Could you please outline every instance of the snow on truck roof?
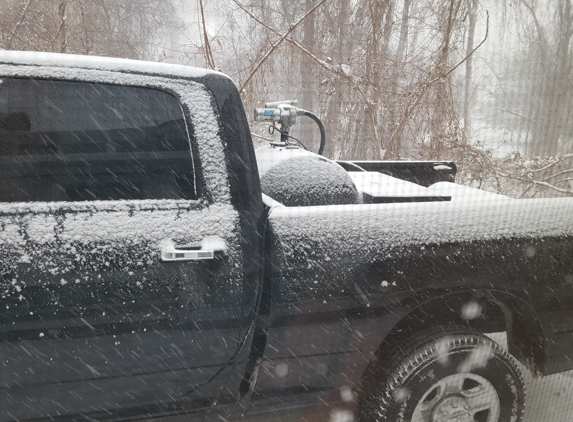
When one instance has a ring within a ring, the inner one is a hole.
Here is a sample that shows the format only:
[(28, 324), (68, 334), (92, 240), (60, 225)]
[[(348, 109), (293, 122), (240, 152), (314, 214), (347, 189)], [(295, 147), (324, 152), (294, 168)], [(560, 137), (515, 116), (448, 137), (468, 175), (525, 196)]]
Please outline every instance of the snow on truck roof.
[(94, 70), (111, 71), (152, 75), (170, 76), (180, 78), (198, 78), (210, 75), (217, 75), (226, 78), (230, 78), (223, 73), (212, 70), (182, 65), (126, 59), (108, 57), (40, 52), (22, 51), (8, 51), (4, 50), (0, 52), (0, 64), (7, 64), (37, 66), (61, 67)]

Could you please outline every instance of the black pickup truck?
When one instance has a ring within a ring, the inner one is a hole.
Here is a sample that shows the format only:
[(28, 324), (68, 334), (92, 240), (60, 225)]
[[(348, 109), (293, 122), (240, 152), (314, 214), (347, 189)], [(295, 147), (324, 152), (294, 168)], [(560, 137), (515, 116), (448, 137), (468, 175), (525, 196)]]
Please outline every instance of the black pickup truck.
[[(451, 183), (456, 167), (451, 163), (335, 162), (289, 145), (266, 146), (255, 153), (239, 93), (231, 80), (220, 73), (183, 66), (90, 57), (2, 51), (0, 63), (0, 420), (225, 420), (297, 406), (327, 403), (360, 421), (468, 422), (521, 421), (525, 405), (524, 384), (518, 361), (540, 375), (573, 369), (573, 199), (516, 200)], [(507, 350), (483, 334), (507, 332)]]

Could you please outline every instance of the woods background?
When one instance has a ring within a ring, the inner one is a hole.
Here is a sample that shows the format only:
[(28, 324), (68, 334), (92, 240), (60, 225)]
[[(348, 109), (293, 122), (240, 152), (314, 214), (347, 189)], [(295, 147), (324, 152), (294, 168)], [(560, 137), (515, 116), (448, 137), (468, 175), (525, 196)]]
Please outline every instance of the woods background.
[[(269, 100), (298, 99), (299, 106), (320, 115), (327, 130), (326, 156), (338, 159), (392, 159), (453, 160), (458, 164), (458, 182), (518, 197), (569, 196), (573, 194), (573, 132), (572, 63), (573, 11), (571, 0), (291, 0), (287, 1), (255, 0), (0, 0), (0, 45), (1, 49), (47, 51), (164, 61), (215, 68), (229, 74), (238, 84), (247, 112)], [(312, 150), (318, 150), (318, 132), (313, 122), (304, 122), (291, 133)], [(252, 123), (255, 144), (270, 138), (268, 126)]]

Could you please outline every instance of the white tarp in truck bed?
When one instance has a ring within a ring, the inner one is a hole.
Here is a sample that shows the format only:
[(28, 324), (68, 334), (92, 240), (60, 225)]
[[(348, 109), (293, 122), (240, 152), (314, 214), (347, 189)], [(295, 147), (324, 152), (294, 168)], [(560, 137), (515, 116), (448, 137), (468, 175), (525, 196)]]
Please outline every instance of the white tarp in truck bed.
[(500, 200), (513, 200), (513, 198), (486, 191), (471, 187), (448, 182), (438, 182), (427, 188), (428, 192), (435, 195), (447, 195), (452, 197), (452, 201), (459, 202), (477, 202), (486, 201), (495, 204)]
[(451, 195), (432, 192), (427, 188), (414, 183), (402, 180), (377, 172), (349, 172), (348, 174), (352, 179), (357, 189), (361, 193), (366, 194), (374, 198), (381, 198), (385, 197), (398, 198), (427, 197), (435, 196), (438, 197), (450, 197)]

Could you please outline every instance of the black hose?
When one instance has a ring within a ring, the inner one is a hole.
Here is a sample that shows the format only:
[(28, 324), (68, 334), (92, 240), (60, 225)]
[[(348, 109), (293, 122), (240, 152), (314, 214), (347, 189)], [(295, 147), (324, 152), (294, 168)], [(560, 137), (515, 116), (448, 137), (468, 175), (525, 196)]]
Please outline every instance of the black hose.
[(319, 127), (321, 139), (320, 148), (319, 146), (318, 154), (321, 155), (323, 154), (325, 146), (325, 130), (323, 125), (319, 118), (314, 114), (310, 112), (305, 110), (302, 115), (309, 117), (316, 122)]
[(349, 171), (347, 167), (349, 167), (361, 172), (367, 172), (367, 170), (366, 170), (360, 166), (352, 162), (348, 161), (338, 161), (337, 159), (336, 163), (340, 165), (347, 171)]

